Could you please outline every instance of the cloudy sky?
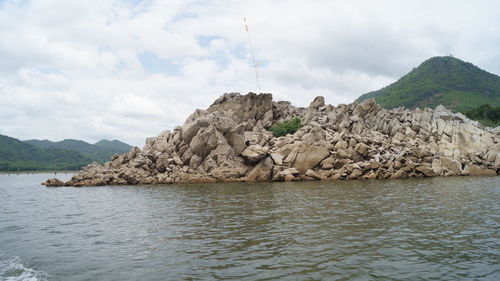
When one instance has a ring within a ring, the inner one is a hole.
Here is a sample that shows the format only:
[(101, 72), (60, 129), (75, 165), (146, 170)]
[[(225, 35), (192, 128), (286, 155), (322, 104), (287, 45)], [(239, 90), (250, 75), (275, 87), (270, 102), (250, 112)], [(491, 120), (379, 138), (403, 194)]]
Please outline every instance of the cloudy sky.
[(258, 63), (262, 92), (273, 92), (275, 99), (288, 100), (299, 106), (306, 106), (315, 96), (323, 95), (330, 104), (349, 103), (360, 95), (391, 83), (431, 56), (451, 54), (500, 75), (500, 1), (333, 1), (255, 0), (251, 1), (127, 0), (0, 0), (0, 133), (22, 139), (40, 138), (57, 141), (67, 138), (82, 139), (91, 143), (103, 138), (122, 140), (134, 145), (143, 145), (145, 137), (158, 135), (162, 131), (183, 123), (188, 114), (198, 108), (206, 108), (223, 93), (257, 91), (254, 73), (242, 17), (247, 18)]

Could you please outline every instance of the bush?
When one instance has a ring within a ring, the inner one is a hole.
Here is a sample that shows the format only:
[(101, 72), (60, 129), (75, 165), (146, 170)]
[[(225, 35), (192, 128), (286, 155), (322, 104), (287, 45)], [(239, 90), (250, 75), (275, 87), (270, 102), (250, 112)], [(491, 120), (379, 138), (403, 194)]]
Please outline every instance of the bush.
[(292, 120), (277, 124), (274, 125), (269, 129), (272, 133), (274, 137), (278, 137), (287, 135), (288, 134), (293, 134), (299, 129), (302, 127), (300, 118), (296, 117), (292, 119)]
[(486, 126), (495, 127), (500, 125), (500, 106), (498, 107), (493, 107), (489, 104), (484, 104), (465, 113), (465, 115), (471, 119), (479, 121), (481, 123)]

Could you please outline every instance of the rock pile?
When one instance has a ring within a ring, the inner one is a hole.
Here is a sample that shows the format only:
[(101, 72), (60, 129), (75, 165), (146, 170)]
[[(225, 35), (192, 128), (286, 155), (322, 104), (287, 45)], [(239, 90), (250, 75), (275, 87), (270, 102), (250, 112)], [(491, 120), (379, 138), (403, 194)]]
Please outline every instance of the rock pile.
[[(135, 148), (126, 154), (113, 156), (113, 160), (102, 165), (95, 163), (85, 167), (65, 185), (72, 186), (88, 186), (134, 184), (155, 184), (238, 181), (279, 181), (377, 179), (469, 175), (500, 175), (500, 130), (485, 128), (459, 113), (452, 113), (440, 105), (435, 109), (401, 109), (383, 110), (374, 100), (337, 106), (326, 105), (323, 97), (318, 97), (306, 108), (295, 107), (288, 102), (273, 102), (271, 94), (248, 94), (228, 93), (219, 98), (206, 110), (197, 110), (188, 117), (184, 125), (177, 127), (172, 131), (165, 131), (156, 137), (148, 138), (143, 149)], [(274, 124), (293, 119), (295, 116), (301, 118), (303, 127), (292, 135), (275, 138), (268, 130)]]

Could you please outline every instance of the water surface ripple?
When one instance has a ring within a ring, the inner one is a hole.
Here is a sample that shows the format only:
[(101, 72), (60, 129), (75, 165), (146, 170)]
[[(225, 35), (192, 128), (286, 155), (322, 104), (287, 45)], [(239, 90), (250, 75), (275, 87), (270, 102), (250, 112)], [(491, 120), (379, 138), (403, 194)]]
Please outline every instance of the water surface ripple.
[(467, 177), (378, 181), (179, 185), (148, 187), (131, 186), (76, 188), (46, 188), (39, 185), (49, 175), (0, 175), (0, 280), (37, 280), (500, 280), (500, 177), (480, 178)]

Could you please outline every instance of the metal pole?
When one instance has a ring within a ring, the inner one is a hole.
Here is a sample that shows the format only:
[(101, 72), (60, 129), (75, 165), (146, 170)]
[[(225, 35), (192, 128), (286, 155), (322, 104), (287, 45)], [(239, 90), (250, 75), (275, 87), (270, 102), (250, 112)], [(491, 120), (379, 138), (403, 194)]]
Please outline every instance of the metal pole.
[(244, 18), (245, 27), (248, 37), (248, 38), (251, 54), (254, 67), (257, 85), (258, 91), (258, 93), (261, 93), (261, 89), (260, 84), (257, 67), (258, 67), (258, 65), (254, 55), (252, 43), (250, 34), (246, 19), (244, 16)]

